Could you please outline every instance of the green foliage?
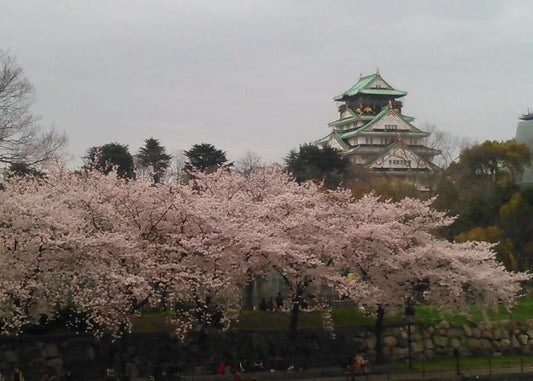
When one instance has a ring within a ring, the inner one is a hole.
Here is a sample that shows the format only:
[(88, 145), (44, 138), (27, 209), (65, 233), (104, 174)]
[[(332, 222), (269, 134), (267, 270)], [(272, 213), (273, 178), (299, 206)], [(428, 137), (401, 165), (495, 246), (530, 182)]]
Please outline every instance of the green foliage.
[(324, 181), (326, 187), (333, 188), (339, 185), (344, 178), (348, 168), (348, 162), (338, 155), (341, 152), (336, 149), (329, 147), (320, 148), (314, 145), (309, 144), (305, 144), (300, 146), (298, 151), (293, 150), (286, 156), (285, 161), (287, 170), (291, 173), (298, 182), (310, 180)]
[(504, 142), (488, 141), (471, 147), (462, 152), (458, 161), (450, 166), (446, 173), (446, 178), (440, 182), (438, 190), (439, 196), (434, 205), (438, 209), (449, 211), (451, 215), (457, 215), (455, 223), (441, 230), (441, 234), (449, 239), (463, 242), (469, 240), (480, 240), (495, 243), (498, 257), (509, 269), (522, 271), (530, 269), (533, 264), (533, 199), (531, 190), (521, 190), (518, 182), (525, 167), (530, 163), (531, 155), (526, 145), (511, 140)]
[(499, 228), (495, 226), (491, 226), (487, 227), (476, 227), (466, 232), (456, 235), (454, 239), (458, 242), (477, 241), (483, 241), (488, 242), (497, 243), (503, 238), (504, 232)]
[(107, 174), (116, 168), (117, 174), (119, 176), (125, 178), (133, 179), (135, 176), (134, 172), (133, 157), (130, 153), (127, 145), (122, 145), (118, 143), (109, 143), (104, 145), (90, 148), (86, 157), (87, 162), (86, 166), (90, 169), (95, 169), (104, 173)]
[(175, 330), (175, 326), (170, 322), (168, 312), (154, 312), (146, 313), (146, 312), (141, 315), (143, 316), (133, 319), (133, 332), (137, 333), (156, 332), (162, 332), (173, 333)]
[[(462, 371), (480, 370), (482, 374), (487, 373), (489, 368), (494, 371), (497, 369), (502, 370), (506, 368), (518, 367), (522, 366), (533, 366), (533, 357), (529, 356), (511, 355), (506, 355), (499, 357), (461, 357), (460, 362)], [(423, 369), (425, 372), (433, 372), (437, 371), (442, 372), (446, 371), (451, 372), (455, 372), (456, 368), (456, 359), (453, 357), (436, 357), (432, 359), (421, 361), (415, 359), (413, 362), (413, 368), (416, 373)], [(408, 364), (404, 362), (391, 363), (391, 370), (408, 372)], [(451, 375), (442, 374), (443, 379), (448, 376), (451, 379), (456, 379)]]
[(209, 171), (215, 170), (219, 167), (228, 164), (225, 152), (215, 148), (212, 144), (203, 143), (201, 144), (196, 144), (189, 150), (184, 152), (188, 160), (185, 169), (190, 172), (193, 169), (197, 169), (201, 171)]
[(42, 172), (24, 162), (17, 162), (11, 164), (8, 169), (8, 179), (17, 176), (32, 176), (42, 178), (46, 175)]
[(449, 175), (461, 182), (479, 182), (484, 184), (491, 183), (494, 185), (502, 185), (516, 183), (517, 177), (522, 174), (525, 167), (529, 164), (531, 159), (530, 152), (527, 145), (519, 143), (513, 140), (509, 140), (505, 142), (489, 141), (471, 147), (462, 152), (459, 158), (459, 161), (451, 164), (448, 170)]
[[(289, 323), (290, 314), (286, 312), (254, 311), (242, 310), (239, 321), (233, 324), (232, 329), (267, 331), (276, 330), (286, 330)], [(466, 315), (456, 313), (448, 314), (444, 313), (434, 306), (422, 305), (416, 305), (415, 310), (416, 322), (424, 324), (436, 324), (444, 319), (453, 324), (464, 324), (471, 325), (476, 321), (484, 320), (484, 316), (479, 307), (472, 306)], [(354, 307), (344, 307), (331, 310), (334, 327), (374, 326), (376, 314), (373, 310), (362, 311)], [(175, 328), (168, 320), (169, 312), (159, 311), (146, 312), (134, 321), (133, 332), (156, 332), (163, 331), (171, 333)], [(508, 311), (503, 307), (496, 311), (488, 311), (486, 316), (492, 320), (505, 320), (512, 319), (518, 321), (530, 319), (533, 314), (533, 295), (518, 300), (515, 309)], [(301, 311), (299, 328), (322, 328), (322, 323), (320, 311), (313, 311), (309, 312)], [(386, 316), (386, 320), (390, 322), (403, 322), (405, 319), (403, 310), (399, 310)]]
[(380, 176), (368, 176), (368, 178), (363, 181), (359, 181), (351, 186), (352, 193), (355, 198), (360, 198), (364, 195), (372, 192), (386, 200), (399, 201), (407, 197), (424, 200), (430, 197), (430, 193), (419, 190), (414, 182), (410, 180), (398, 178), (394, 178), (392, 179)]
[(165, 171), (169, 166), (172, 156), (166, 153), (164, 147), (160, 145), (159, 141), (153, 138), (145, 139), (145, 145), (139, 149), (139, 151), (136, 156), (140, 163), (141, 167), (151, 169), (153, 181), (155, 183), (160, 183)]
[(375, 313), (373, 310), (371, 314), (363, 312), (356, 308), (340, 308), (332, 310), (332, 315), (334, 326), (339, 327), (346, 326), (369, 325), (375, 325)]
[[(418, 320), (426, 324), (435, 324), (445, 319), (447, 321), (453, 324), (471, 324), (476, 321), (481, 321), (486, 317), (479, 306), (472, 305), (466, 314), (452, 313), (444, 313), (434, 306), (420, 305), (415, 307), (415, 314)], [(515, 308), (511, 312), (502, 307), (496, 310), (492, 310), (486, 311), (486, 316), (489, 320), (507, 320), (511, 319), (520, 321), (530, 319), (533, 314), (533, 296), (528, 296), (518, 300)]]

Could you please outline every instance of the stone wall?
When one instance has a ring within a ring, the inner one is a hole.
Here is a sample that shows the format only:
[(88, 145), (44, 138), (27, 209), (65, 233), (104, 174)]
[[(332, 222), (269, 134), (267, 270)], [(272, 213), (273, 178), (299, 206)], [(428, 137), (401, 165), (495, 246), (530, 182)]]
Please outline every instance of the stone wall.
[[(361, 352), (372, 362), (375, 357), (376, 340), (372, 327), (355, 327), (337, 330), (335, 338), (321, 330), (301, 330), (296, 338), (290, 340), (285, 331), (240, 331), (192, 333), (183, 344), (163, 333), (135, 334), (114, 342), (107, 340), (98, 341), (90, 336), (60, 331), (23, 335), (16, 337), (0, 337), (0, 366), (4, 374), (9, 373), (16, 365), (24, 369), (28, 380), (38, 379), (47, 370), (61, 375), (67, 368), (83, 380), (96, 380), (109, 368), (115, 369), (116, 373), (128, 374), (132, 379), (146, 378), (165, 369), (171, 372), (190, 373), (214, 373), (220, 361), (224, 359), (228, 364), (236, 360), (241, 361), (249, 371), (254, 362), (262, 361), (267, 369), (285, 370), (290, 366), (309, 368), (346, 366), (349, 356)], [(417, 359), (429, 359), (439, 356), (451, 356), (455, 348), (463, 356), (497, 356), (507, 354), (530, 354), (533, 347), (533, 320), (519, 323), (512, 321), (483, 322), (474, 327), (467, 325), (451, 325), (444, 321), (433, 326), (415, 325), (411, 327), (411, 345), (413, 357)], [(406, 325), (396, 325), (386, 326), (383, 335), (385, 361), (402, 361), (408, 357), (408, 334)]]
[[(446, 321), (430, 326), (419, 325), (415, 324), (411, 328), (411, 345), (413, 357), (417, 359), (431, 359), (437, 356), (452, 356), (455, 349), (459, 352), (461, 356), (499, 356), (509, 354), (531, 354), (533, 346), (533, 319), (523, 322), (507, 320), (480, 322), (475, 326), (467, 325), (452, 325)], [(396, 325), (387, 327), (383, 334), (384, 352), (385, 358), (389, 361), (400, 361), (406, 359), (408, 355), (408, 327)], [(354, 336), (367, 345), (361, 350), (370, 358), (375, 357), (375, 337), (371, 331), (360, 331)]]

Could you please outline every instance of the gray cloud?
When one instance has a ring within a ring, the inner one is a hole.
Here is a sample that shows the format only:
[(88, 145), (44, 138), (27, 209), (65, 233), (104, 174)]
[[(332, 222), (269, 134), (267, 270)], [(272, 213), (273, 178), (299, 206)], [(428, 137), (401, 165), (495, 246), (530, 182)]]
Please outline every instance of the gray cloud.
[(104, 1), (31, 1), (17, 2), (0, 0), (0, 46), (15, 55), (39, 93), (35, 111), (43, 116), (43, 124), (67, 131), (70, 138), (70, 151), (79, 158), (91, 146), (116, 141), (129, 145), (134, 152), (150, 135), (159, 138), (168, 150), (185, 149), (196, 143), (209, 142), (225, 150), (234, 161), (247, 150), (254, 151), (268, 161), (279, 161), (292, 148), (325, 135), (328, 122), (336, 118), (336, 107), (331, 98), (351, 86), (360, 74), (372, 72), (378, 67), (385, 79), (396, 87), (409, 91), (404, 112), (417, 118), (419, 127), (426, 122), (453, 133), (478, 139), (507, 139), (514, 136), (517, 116), (533, 104), (529, 81), (532, 76), (533, 47), (529, 42), (532, 30), (530, 22), (533, 6), (529, 1), (504, 2), (498, 1), (330, 1)]

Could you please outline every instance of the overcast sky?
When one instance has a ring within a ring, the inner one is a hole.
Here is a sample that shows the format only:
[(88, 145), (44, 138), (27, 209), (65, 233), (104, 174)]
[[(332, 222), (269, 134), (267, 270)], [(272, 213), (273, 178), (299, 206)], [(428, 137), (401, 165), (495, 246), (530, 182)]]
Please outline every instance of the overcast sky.
[(100, 0), (56, 0), (52, 1), (0, 0), (0, 48), (13, 54), (36, 89), (38, 98), (33, 111), (42, 116), (42, 125), (66, 132), (69, 138), (68, 150), (76, 163), (89, 147), (115, 141), (128, 145), (133, 155), (148, 137), (158, 138), (169, 152), (186, 149), (197, 143), (210, 143), (227, 152), (228, 159), (237, 160), (247, 151), (257, 153), (265, 162), (280, 161), (290, 150), (329, 133), (327, 123), (337, 118), (337, 107), (332, 98), (352, 86), (361, 74), (371, 74), (379, 67), (382, 77), (394, 87), (409, 92), (404, 99), (404, 114), (415, 117), (415, 125), (422, 129), (429, 123), (441, 130), (480, 141), (487, 139), (506, 140), (514, 137), (518, 116), (533, 107), (533, 1), (418, 1), (360, 1), (220, 0), (216, 1)]

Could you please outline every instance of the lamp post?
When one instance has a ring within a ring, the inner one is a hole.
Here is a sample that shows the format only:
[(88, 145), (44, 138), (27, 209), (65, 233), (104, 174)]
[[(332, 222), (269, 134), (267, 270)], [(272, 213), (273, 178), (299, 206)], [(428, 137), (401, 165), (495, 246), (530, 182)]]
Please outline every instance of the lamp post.
[(410, 298), (407, 302), (405, 309), (405, 318), (408, 328), (408, 361), (409, 369), (411, 372), (412, 368), (412, 348), (411, 331), (411, 327), (414, 321), (415, 313), (414, 307), (413, 307), (411, 299)]

